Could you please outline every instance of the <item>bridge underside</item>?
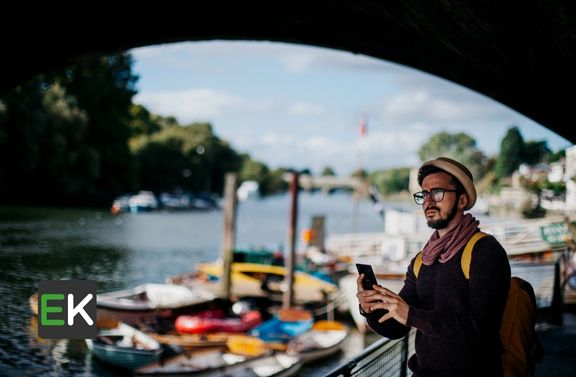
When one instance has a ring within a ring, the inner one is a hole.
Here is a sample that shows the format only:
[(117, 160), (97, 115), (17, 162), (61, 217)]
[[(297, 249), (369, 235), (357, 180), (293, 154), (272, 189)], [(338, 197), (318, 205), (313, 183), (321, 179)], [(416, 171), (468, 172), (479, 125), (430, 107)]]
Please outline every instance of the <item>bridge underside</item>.
[(56, 9), (39, 10), (18, 19), (15, 27), (3, 22), (2, 65), (0, 72), (0, 94), (36, 74), (68, 65), (84, 55), (116, 52), (140, 46), (179, 41), (223, 39), (240, 40), (268, 40), (321, 46), (360, 53), (410, 66), (442, 77), (482, 93), (518, 111), (572, 141), (576, 141), (576, 127), (573, 127), (576, 79), (576, 6), (571, 0), (537, 1), (404, 0), (400, 1), (360, 0), (350, 1), (321, 0), (308, 2), (296, 1), (279, 3), (267, 1), (193, 3), (176, 7), (160, 4), (127, 10), (117, 4), (111, 8), (104, 8), (102, 3), (85, 3), (88, 9), (75, 17)]

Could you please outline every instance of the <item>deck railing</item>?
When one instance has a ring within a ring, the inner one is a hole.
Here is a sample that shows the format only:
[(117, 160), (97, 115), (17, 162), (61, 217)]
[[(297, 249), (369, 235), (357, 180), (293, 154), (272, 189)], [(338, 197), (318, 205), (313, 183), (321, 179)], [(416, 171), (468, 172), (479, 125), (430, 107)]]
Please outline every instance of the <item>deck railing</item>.
[(336, 377), (341, 376), (345, 377), (360, 376), (399, 377), (405, 377), (408, 375), (407, 364), (408, 357), (414, 352), (413, 347), (415, 331), (411, 331), (408, 335), (401, 339), (393, 340), (384, 338), (374, 343), (361, 353), (347, 362), (328, 373), (323, 377)]

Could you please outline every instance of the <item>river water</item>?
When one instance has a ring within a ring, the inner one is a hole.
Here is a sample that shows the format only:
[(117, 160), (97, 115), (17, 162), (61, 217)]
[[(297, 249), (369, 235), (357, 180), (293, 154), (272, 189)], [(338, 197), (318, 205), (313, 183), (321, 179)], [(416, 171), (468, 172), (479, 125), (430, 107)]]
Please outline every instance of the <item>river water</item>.
[[(222, 237), (223, 211), (167, 213), (161, 212), (132, 215), (113, 216), (106, 210), (0, 207), (0, 264), (2, 272), (0, 276), (0, 376), (119, 376), (124, 374), (109, 368), (92, 358), (81, 340), (47, 340), (36, 337), (37, 325), (28, 305), (28, 297), (36, 291), (38, 281), (66, 278), (90, 279), (98, 282), (98, 293), (126, 288), (149, 282), (164, 282), (165, 277), (191, 271), (197, 262), (215, 260), (219, 256)], [(300, 197), (298, 224), (299, 232), (310, 225), (312, 215), (324, 215), (326, 219), (326, 234), (383, 231), (383, 221), (369, 202), (354, 202), (348, 194), (329, 195), (302, 193)], [(241, 202), (238, 209), (236, 248), (265, 247), (274, 248), (287, 243), (290, 201), (287, 194), (256, 201)], [(301, 370), (299, 376), (320, 376), (358, 353), (369, 340), (354, 332), (349, 339), (344, 351), (336, 356)], [(410, 205), (397, 203), (391, 205), (396, 208)]]

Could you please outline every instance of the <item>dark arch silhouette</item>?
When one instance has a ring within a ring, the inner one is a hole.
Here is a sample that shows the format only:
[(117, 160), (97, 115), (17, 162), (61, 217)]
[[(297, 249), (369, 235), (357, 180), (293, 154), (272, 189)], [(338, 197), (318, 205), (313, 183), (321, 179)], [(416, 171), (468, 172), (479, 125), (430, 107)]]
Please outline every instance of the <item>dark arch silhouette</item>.
[(2, 69), (0, 73), (0, 94), (5, 92), (36, 74), (73, 63), (83, 55), (116, 52), (140, 46), (171, 42), (220, 39), (241, 40), (268, 40), (321, 46), (360, 53), (410, 66), (434, 74), (482, 93), (533, 119), (572, 142), (576, 141), (575, 113), (576, 99), (576, 4), (571, 0), (542, 1), (450, 0), (408, 0), (396, 1), (374, 0), (312, 0), (286, 2), (264, 1), (248, 1), (199, 3), (194, 2), (176, 7), (157, 3), (128, 10), (119, 5), (105, 8), (99, 3), (87, 3), (78, 16), (71, 16), (60, 9), (34, 10), (34, 14), (14, 20), (15, 26), (2, 25)]

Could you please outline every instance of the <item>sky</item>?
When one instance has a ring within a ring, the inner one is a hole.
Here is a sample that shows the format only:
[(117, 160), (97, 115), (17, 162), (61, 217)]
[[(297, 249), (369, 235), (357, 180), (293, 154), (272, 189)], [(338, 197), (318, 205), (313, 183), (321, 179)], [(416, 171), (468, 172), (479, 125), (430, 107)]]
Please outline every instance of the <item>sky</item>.
[[(359, 168), (371, 171), (399, 167), (417, 167), (419, 163), (418, 150), (432, 135), (443, 131), (451, 133), (464, 132), (475, 139), (479, 148), (489, 156), (497, 154), (503, 137), (512, 124), (518, 126), (525, 140), (546, 140), (553, 151), (570, 146), (570, 142), (528, 118), (489, 98), (454, 83), (408, 67), (362, 55), (316, 47), (268, 42), (207, 41), (159, 45), (130, 50), (135, 60), (134, 71), (139, 77), (135, 102), (162, 116), (174, 116), (183, 125), (195, 122), (210, 122), (217, 136), (229, 142), (233, 148), (267, 164), (270, 168), (287, 167), (299, 169), (310, 168), (316, 175), (329, 166), (340, 175), (347, 175)], [(367, 132), (361, 136), (360, 124), (365, 118)]]

